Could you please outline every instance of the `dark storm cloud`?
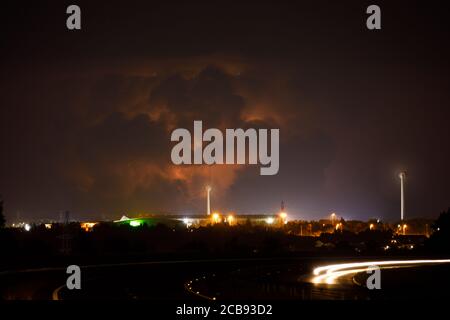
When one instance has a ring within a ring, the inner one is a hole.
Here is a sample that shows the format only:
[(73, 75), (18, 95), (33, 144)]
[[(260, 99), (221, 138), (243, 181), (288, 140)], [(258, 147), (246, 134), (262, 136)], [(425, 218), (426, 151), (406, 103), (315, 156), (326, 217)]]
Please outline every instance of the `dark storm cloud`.
[[(12, 152), (4, 168), (12, 165), (13, 155), (22, 154), (24, 161), (15, 164), (16, 176), (24, 172), (29, 172), (27, 180), (17, 180), (5, 195), (20, 194), (20, 190), (30, 190), (11, 201), (23, 212), (32, 211), (29, 206), (21, 206), (20, 202), (36, 204), (36, 198), (43, 199), (38, 211), (40, 215), (51, 216), (60, 210), (69, 209), (81, 215), (108, 215), (131, 211), (184, 212), (197, 212), (203, 210), (201, 198), (205, 183), (214, 182), (217, 191), (225, 193), (235, 180), (237, 172), (243, 168), (227, 167), (209, 169), (205, 167), (176, 167), (171, 165), (170, 154), (171, 147), (170, 132), (174, 127), (185, 127), (192, 131), (193, 120), (202, 120), (206, 127), (232, 128), (237, 127), (273, 127), (277, 125), (273, 120), (269, 123), (262, 120), (245, 120), (242, 116), (246, 106), (246, 99), (236, 91), (240, 79), (217, 66), (205, 65), (189, 76), (182, 73), (172, 72), (165, 76), (136, 76), (127, 72), (90, 77), (88, 81), (84, 81), (82, 76), (75, 77), (78, 81), (59, 81), (57, 90), (49, 91), (60, 77), (56, 71), (54, 76), (42, 79), (26, 88), (28, 95), (23, 97), (16, 92), (10, 92), (7, 96), (7, 103), (19, 106), (16, 110), (8, 109), (9, 117), (17, 121), (22, 115), (33, 113), (33, 104), (45, 90), (45, 105), (34, 111), (39, 118), (29, 117), (25, 132), (39, 132), (39, 137), (23, 134), (22, 130), (11, 127), (10, 135), (23, 140), (21, 144), (11, 144)], [(48, 194), (61, 199), (45, 204)], [(67, 95), (76, 98), (67, 100)]]
[(95, 83), (90, 90), (89, 98), (86, 102), (85, 107), (89, 117), (96, 119), (104, 117), (109, 115), (113, 112), (124, 112), (129, 113), (145, 111), (150, 93), (153, 86), (157, 83), (157, 78), (149, 76), (125, 75), (121, 74), (107, 74)]
[[(205, 183), (205, 170), (200, 170), (195, 173), (182, 173), (174, 176), (173, 170), (179, 170), (171, 165), (170, 154), (170, 130), (175, 127), (184, 127), (191, 129), (194, 120), (200, 119), (210, 126), (238, 123), (240, 119), (240, 112), (244, 105), (243, 98), (235, 94), (231, 86), (231, 76), (216, 67), (207, 66), (191, 79), (176, 73), (162, 79), (156, 78), (149, 79), (121, 76), (102, 78), (99, 83), (93, 86), (94, 97), (91, 101), (92, 113), (98, 114), (102, 120), (95, 122), (84, 130), (70, 145), (77, 146), (73, 155), (75, 160), (73, 177), (80, 185), (80, 190), (90, 197), (117, 198), (109, 201), (108, 210), (116, 211), (118, 207), (131, 210), (139, 209), (135, 203), (140, 203), (140, 210), (174, 211), (189, 207), (193, 188), (199, 189), (194, 194), (200, 193)], [(163, 189), (164, 196), (154, 197)], [(191, 171), (190, 167), (183, 167), (182, 171)], [(114, 99), (109, 97), (112, 90)], [(219, 105), (219, 112), (214, 112)], [(108, 106), (104, 101), (111, 102)]]
[(128, 119), (125, 114), (118, 112), (114, 112), (109, 115), (102, 121), (86, 129), (82, 134), (77, 152), (84, 162), (91, 163), (97, 160), (104, 162), (125, 161), (139, 161), (141, 157), (146, 158), (152, 158), (159, 161), (164, 157), (162, 152), (167, 145), (167, 136), (165, 132), (164, 124), (151, 120), (147, 114), (139, 114)]
[[(242, 87), (255, 93), (271, 85), (260, 81), (255, 81), (251, 74), (246, 76), (229, 74), (219, 67), (207, 65), (190, 77), (177, 73), (162, 77), (119, 74), (99, 76), (97, 80), (81, 81), (71, 90), (71, 95), (82, 96), (74, 102), (64, 103), (65, 94), (59, 94), (72, 86), (69, 82), (64, 82), (61, 90), (49, 95), (47, 106), (54, 118), (58, 116), (64, 124), (57, 127), (46, 124), (45, 136), (38, 142), (53, 141), (48, 151), (54, 156), (46, 162), (48, 154), (41, 156), (45, 163), (56, 163), (51, 175), (44, 176), (40, 174), (42, 168), (39, 164), (27, 162), (41, 184), (52, 183), (58, 190), (66, 190), (63, 199), (57, 208), (50, 206), (47, 210), (51, 212), (68, 207), (77, 212), (94, 214), (152, 210), (163, 211), (194, 211), (203, 210), (201, 196), (205, 183), (211, 183), (225, 196), (240, 174), (239, 181), (246, 187), (251, 187), (243, 177), (254, 182), (253, 171), (239, 173), (244, 168), (195, 168), (185, 167), (177, 168), (170, 165), (170, 128), (185, 127), (191, 130), (194, 120), (203, 120), (205, 127), (274, 128), (280, 125), (270, 112), (256, 109), (257, 120), (243, 118), (246, 108), (252, 108), (252, 102), (237, 92)], [(292, 198), (296, 192), (317, 183), (310, 180), (311, 176), (306, 177), (305, 182), (294, 186), (297, 179), (288, 173), (300, 166), (299, 172), (322, 174), (325, 165), (329, 160), (329, 154), (314, 164), (317, 169), (312, 170), (305, 159), (311, 154), (303, 141), (298, 141), (286, 134), (291, 143), (287, 142), (282, 134), (282, 172), (278, 181), (288, 179), (284, 182), (292, 187)], [(257, 189), (260, 196), (270, 195), (272, 188)], [(235, 207), (217, 199), (215, 204), (225, 209)], [(260, 208), (252, 210), (241, 198), (243, 209), (256, 213)], [(278, 202), (278, 198), (268, 201), (269, 207)], [(52, 86), (42, 82), (43, 87)], [(58, 109), (59, 105), (64, 105), (64, 109)], [(239, 196), (233, 202), (239, 203)], [(24, 148), (15, 146), (18, 151)], [(308, 145), (315, 144), (312, 139)], [(261, 209), (266, 205), (262, 202)]]
[(177, 122), (173, 124), (179, 127), (192, 127), (194, 120), (203, 120), (209, 127), (221, 127), (225, 124), (235, 124), (239, 126), (241, 114), (245, 103), (243, 97), (236, 94), (232, 86), (233, 77), (225, 73), (217, 67), (209, 66), (190, 79), (185, 79), (180, 75), (175, 75), (163, 81), (152, 93), (150, 99), (150, 103), (153, 108), (164, 106), (169, 114), (175, 116)]

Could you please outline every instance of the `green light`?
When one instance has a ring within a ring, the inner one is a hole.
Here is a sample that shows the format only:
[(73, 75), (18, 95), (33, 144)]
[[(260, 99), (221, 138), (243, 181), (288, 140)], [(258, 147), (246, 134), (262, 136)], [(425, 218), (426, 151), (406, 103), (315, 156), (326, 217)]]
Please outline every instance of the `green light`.
[(133, 227), (137, 227), (141, 225), (141, 222), (139, 221), (130, 221), (129, 225)]

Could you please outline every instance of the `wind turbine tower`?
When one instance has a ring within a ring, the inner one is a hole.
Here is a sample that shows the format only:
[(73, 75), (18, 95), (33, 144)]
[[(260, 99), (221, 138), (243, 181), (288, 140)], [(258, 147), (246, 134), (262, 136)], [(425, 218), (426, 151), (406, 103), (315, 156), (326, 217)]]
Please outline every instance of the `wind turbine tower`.
[(405, 220), (404, 219), (404, 183), (406, 176), (406, 171), (405, 173), (404, 171), (399, 174), (399, 177), (401, 181), (401, 221)]
[(207, 215), (209, 216), (211, 213), (210, 201), (210, 197), (211, 187), (209, 186), (206, 187), (207, 195)]

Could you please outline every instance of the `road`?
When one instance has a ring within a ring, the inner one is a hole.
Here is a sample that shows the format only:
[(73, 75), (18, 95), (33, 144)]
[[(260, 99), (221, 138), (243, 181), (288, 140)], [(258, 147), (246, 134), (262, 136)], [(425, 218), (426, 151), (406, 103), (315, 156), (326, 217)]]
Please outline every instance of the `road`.
[[(364, 261), (355, 261), (355, 259), (339, 259), (342, 263), (330, 263), (337, 258), (307, 258), (224, 259), (153, 261), (134, 263), (99, 264), (80, 266), (82, 271), (82, 290), (68, 290), (65, 286), (67, 276), (65, 268), (52, 268), (30, 269), (0, 273), (0, 293), (3, 300), (97, 300), (122, 299), (155, 300), (178, 300), (187, 301), (208, 299), (213, 300), (284, 299), (288, 300), (343, 299), (383, 299), (387, 297), (394, 299), (406, 294), (425, 295), (423, 291), (418, 291), (416, 286), (428, 288), (427, 296), (432, 291), (439, 295), (439, 283), (448, 278), (450, 259), (430, 260), (392, 260), (372, 259)], [(383, 295), (376, 295), (362, 286), (357, 286), (352, 281), (359, 274), (364, 273), (369, 265), (378, 265), (382, 270)], [(424, 266), (428, 266), (423, 270), (417, 269)], [(440, 268), (431, 269), (432, 265)]]
[(2, 299), (9, 300), (42, 300), (111, 298), (138, 299), (189, 299), (196, 298), (185, 289), (184, 284), (186, 280), (206, 272), (224, 272), (242, 267), (270, 264), (280, 259), (268, 258), (180, 260), (135, 262), (129, 263), (101, 264), (80, 266), (82, 273), (82, 290), (74, 290), (70, 291), (65, 288), (65, 283), (68, 276), (65, 268), (50, 268), (30, 269), (0, 272), (0, 291)]

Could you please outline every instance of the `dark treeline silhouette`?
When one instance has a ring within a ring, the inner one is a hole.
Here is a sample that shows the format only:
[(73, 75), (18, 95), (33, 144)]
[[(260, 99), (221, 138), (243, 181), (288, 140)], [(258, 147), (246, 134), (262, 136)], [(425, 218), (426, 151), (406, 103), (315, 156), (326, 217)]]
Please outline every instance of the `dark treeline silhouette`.
[(0, 228), (4, 228), (6, 223), (6, 221), (3, 211), (3, 201), (1, 195), (0, 196)]
[(314, 239), (309, 237), (300, 237), (286, 234), (280, 230), (264, 228), (256, 226), (240, 226), (232, 227), (220, 224), (195, 229), (179, 228), (174, 228), (164, 225), (132, 227), (128, 225), (116, 225), (109, 223), (101, 223), (94, 227), (93, 231), (87, 232), (80, 228), (78, 223), (72, 223), (68, 225), (55, 225), (51, 229), (47, 229), (43, 226), (35, 226), (28, 232), (20, 228), (8, 228), (3, 230), (0, 236), (0, 251), (4, 261), (10, 262), (36, 259), (40, 261), (66, 255), (81, 257), (115, 257), (136, 256), (155, 257), (168, 254), (186, 257), (224, 256), (237, 255), (246, 256), (250, 254), (282, 254), (314, 249)]
[(300, 236), (295, 228), (297, 224), (289, 224), (282, 228), (273, 228), (249, 223), (233, 226), (223, 223), (196, 228), (188, 228), (183, 224), (171, 227), (161, 223), (154, 226), (143, 225), (138, 227), (133, 227), (126, 224), (100, 223), (88, 232), (80, 228), (80, 223), (55, 224), (49, 229), (44, 225), (33, 225), (30, 231), (19, 228), (4, 228), (3, 201), (0, 202), (0, 269), (22, 265), (38, 264), (45, 266), (64, 259), (77, 258), (96, 262), (101, 260), (116, 261), (135, 259), (154, 259), (162, 257), (179, 258), (200, 258), (242, 256), (246, 257), (259, 256), (328, 255), (381, 255), (450, 253), (450, 209), (442, 213), (432, 226), (434, 233), (422, 246), (424, 237), (395, 235), (390, 229), (371, 230), (368, 228), (358, 233), (344, 229), (334, 230), (330, 233), (323, 233), (317, 237), (306, 235)]
[(341, 231), (336, 231), (333, 233), (323, 233), (319, 238), (322, 243), (328, 244), (328, 246), (336, 250), (351, 252), (351, 251), (362, 252), (369, 254), (380, 254), (393, 238), (393, 232), (390, 230), (366, 230), (362, 232), (356, 233), (345, 230)]
[(426, 243), (426, 248), (432, 252), (441, 253), (450, 253), (450, 208), (448, 208), (447, 211), (443, 211), (433, 225), (432, 224), (433, 233)]
[(107, 261), (116, 262), (166, 258), (181, 259), (233, 257), (253, 257), (257, 256), (286, 257), (309, 255), (380, 255), (391, 254), (382, 249), (392, 240), (392, 233), (385, 231), (365, 231), (357, 234), (347, 231), (337, 231), (333, 233), (323, 233), (320, 237), (300, 236), (287, 233), (281, 229), (247, 225), (231, 226), (220, 224), (192, 229), (181, 227), (175, 228), (164, 225), (132, 227), (128, 225), (118, 225), (110, 223), (100, 223), (90, 232), (85, 232), (76, 222), (65, 225), (55, 225), (49, 230), (43, 225), (35, 226), (28, 232), (21, 228), (6, 228), (1, 230), (0, 237), (1, 269), (23, 266), (46, 266), (76, 259), (87, 263)]

